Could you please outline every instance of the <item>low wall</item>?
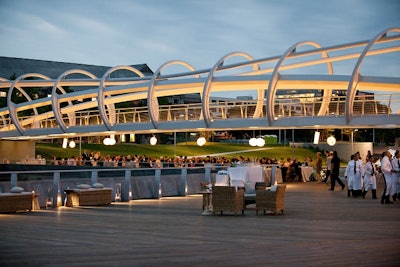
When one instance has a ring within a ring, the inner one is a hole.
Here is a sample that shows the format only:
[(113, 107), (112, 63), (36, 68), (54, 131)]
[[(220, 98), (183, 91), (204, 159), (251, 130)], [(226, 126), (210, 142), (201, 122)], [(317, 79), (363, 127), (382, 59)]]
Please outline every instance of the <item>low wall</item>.
[(215, 181), (215, 177), (217, 170), (210, 167), (200, 168), (179, 168), (157, 169), (87, 169), (63, 170), (7, 171), (1, 172), (0, 192), (9, 192), (13, 186), (18, 186), (24, 188), (24, 191), (29, 192), (33, 191), (39, 194), (38, 200), (41, 207), (45, 207), (49, 199), (52, 199), (52, 206), (57, 206), (57, 198), (61, 198), (61, 205), (65, 200), (64, 189), (76, 188), (78, 184), (87, 184), (102, 183), (104, 186), (112, 189), (112, 200), (128, 201), (134, 199), (139, 199), (156, 198), (170, 196), (184, 196), (188, 194), (194, 194), (201, 191), (201, 187), (200, 183), (206, 181), (211, 182)]

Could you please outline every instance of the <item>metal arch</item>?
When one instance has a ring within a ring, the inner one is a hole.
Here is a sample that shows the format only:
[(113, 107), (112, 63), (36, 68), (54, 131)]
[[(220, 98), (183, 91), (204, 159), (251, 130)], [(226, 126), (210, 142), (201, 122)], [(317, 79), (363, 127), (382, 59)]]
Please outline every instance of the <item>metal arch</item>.
[[(318, 114), (318, 116), (321, 116), (326, 115), (326, 111), (328, 110), (332, 95), (332, 88), (327, 88), (329, 89), (324, 88), (324, 93), (321, 107), (320, 108)], [(332, 62), (327, 62), (328, 72), (329, 75), (333, 75), (334, 74)], [(329, 56), (328, 52), (324, 51), (320, 54), (322, 54), (321, 58), (329, 58)], [(315, 42), (314, 41), (314, 46), (317, 48), (321, 48), (322, 46)]]
[[(224, 56), (216, 62), (216, 63), (210, 71), (207, 78), (206, 82), (205, 82), (203, 90), (202, 109), (203, 118), (207, 128), (210, 126), (211, 122), (211, 117), (209, 108), (210, 104), (209, 100), (210, 96), (211, 85), (213, 81), (213, 75), (223, 64), (225, 60), (236, 56), (241, 56), (249, 60), (253, 60), (253, 57), (252, 57), (248, 54), (244, 52), (233, 52)], [(258, 70), (258, 65), (254, 63), (253, 68), (254, 70)], [(258, 102), (257, 105), (259, 104)]]
[[(1, 115), (1, 119), (3, 120), (3, 125), (6, 125), (7, 124), (5, 119), (4, 115)], [(10, 82), (8, 81), (10, 80), (0, 77), (0, 81)]]
[(354, 68), (352, 74), (347, 91), (346, 98), (345, 106), (346, 122), (349, 124), (353, 117), (354, 101), (360, 76), (359, 71), (362, 63), (368, 52), (373, 45), (379, 40), (384, 37), (390, 32), (400, 32), (400, 28), (393, 27), (383, 31), (378, 34), (372, 39), (367, 44), (360, 55)]
[[(54, 115), (56, 120), (59, 125), (59, 126), (64, 133), (67, 132), (67, 128), (68, 128), (65, 124), (62, 117), (61, 110), (60, 110), (58, 97), (57, 90), (58, 89), (63, 93), (61, 94), (66, 94), (65, 90), (61, 87), (58, 86), (59, 82), (65, 78), (67, 76), (71, 74), (76, 74), (76, 73), (85, 75), (89, 77), (89, 78), (96, 79), (97, 77), (88, 71), (76, 69), (72, 69), (72, 70), (65, 71), (65, 72), (58, 76), (58, 77), (53, 86), (52, 91), (51, 97), (52, 99), (51, 103)], [(72, 106), (72, 101), (68, 100), (69, 105)]]
[[(12, 94), (14, 87), (23, 94), (28, 101), (32, 100), (30, 96), (26, 93), (26, 91), (21, 88), (20, 88), (16, 85), (22, 80), (29, 77), (36, 77), (41, 78), (45, 80), (50, 80), (50, 78), (44, 75), (37, 73), (28, 73), (20, 76), (12, 83), (9, 89), (7, 97), (7, 104), (10, 118), (20, 135), (24, 135), (24, 131), (18, 119), (18, 115), (17, 115), (15, 107), (15, 103), (12, 102)], [(37, 109), (33, 108), (35, 116), (36, 115), (38, 115)]]
[[(186, 62), (178, 60), (172, 60), (174, 61), (169, 61), (160, 66), (155, 72), (150, 81), (150, 84), (148, 88), (147, 101), (148, 110), (149, 116), (153, 125), (154, 128), (157, 129), (159, 116), (158, 105), (157, 97), (154, 97), (155, 84), (157, 80), (158, 77), (163, 69), (169, 66), (177, 64), (186, 67), (191, 71), (195, 71), (195, 68), (193, 66)], [(201, 75), (197, 74), (196, 73), (195, 78), (199, 78), (200, 76)]]
[(100, 82), (98, 89), (98, 96), (97, 98), (99, 113), (101, 119), (108, 130), (111, 130), (112, 124), (116, 123), (113, 120), (111, 123), (107, 116), (104, 103), (105, 94), (104, 93), (105, 86), (104, 84), (107, 78), (112, 73), (119, 70), (128, 70), (136, 74), (140, 77), (144, 77), (144, 74), (140, 71), (133, 67), (124, 65), (120, 65), (112, 68), (107, 71), (103, 76)]
[[(266, 109), (267, 117), (270, 125), (272, 125), (275, 117), (274, 105), (276, 93), (276, 86), (279, 79), (279, 69), (286, 58), (291, 54), (296, 51), (297, 48), (306, 45), (311, 45), (318, 48), (322, 47), (318, 43), (311, 41), (303, 41), (297, 43), (293, 45), (288, 49), (286, 51), (280, 58), (276, 64), (273, 71), (271, 75), (271, 79), (269, 83), (267, 91), (266, 104), (267, 104)], [(328, 64), (328, 71), (330, 75), (334, 72), (330, 61)], [(327, 53), (323, 51), (323, 56), (327, 57)], [(331, 93), (331, 88), (329, 91), (329, 96)], [(325, 112), (327, 106), (325, 106)], [(321, 108), (319, 112), (322, 112)], [(324, 96), (324, 100), (326, 99)]]

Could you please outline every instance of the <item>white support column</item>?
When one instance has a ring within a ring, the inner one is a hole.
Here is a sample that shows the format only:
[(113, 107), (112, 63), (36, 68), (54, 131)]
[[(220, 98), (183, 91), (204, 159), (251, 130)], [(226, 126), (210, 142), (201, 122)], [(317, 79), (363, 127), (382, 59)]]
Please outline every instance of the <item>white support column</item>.
[(211, 183), (211, 165), (206, 165), (205, 168), (205, 181)]
[(181, 183), (179, 193), (179, 195), (184, 196), (186, 196), (187, 192), (187, 168), (181, 168)]
[(153, 195), (154, 198), (158, 198), (162, 197), (162, 192), (161, 179), (161, 169), (156, 169), (155, 171), (155, 175)]
[(17, 173), (12, 173), (11, 176), (10, 184), (10, 188), (18, 186), (17, 185)]
[[(53, 184), (52, 191), (53, 203), (53, 207), (57, 207), (61, 204), (62, 206), (62, 197), (60, 185), (60, 172), (55, 171), (53, 175)], [(59, 198), (61, 198), (61, 201), (59, 201)]]
[(121, 191), (121, 201), (125, 202), (129, 202), (132, 198), (131, 185), (131, 170), (125, 170), (124, 182)]
[(92, 186), (93, 184), (98, 182), (98, 172), (97, 170), (93, 170), (91, 173), (91, 180)]

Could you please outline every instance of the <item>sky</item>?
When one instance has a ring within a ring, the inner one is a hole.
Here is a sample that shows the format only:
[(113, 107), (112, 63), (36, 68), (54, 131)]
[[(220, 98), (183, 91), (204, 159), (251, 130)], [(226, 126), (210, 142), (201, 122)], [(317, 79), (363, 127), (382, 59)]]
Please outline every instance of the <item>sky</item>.
[[(154, 71), (165, 62), (172, 60), (183, 60), (198, 69), (210, 68), (226, 54), (237, 51), (245, 52), (256, 58), (261, 58), (280, 55), (288, 48), (299, 41), (311, 40), (320, 43), (323, 47), (370, 39), (382, 31), (392, 27), (400, 27), (400, 1), (396, 0), (261, 0), (132, 0), (70, 0), (66, 1), (50, 0), (0, 0), (0, 56), (35, 59), (107, 66), (129, 65), (145, 63)], [(397, 64), (391, 71), (400, 72)]]

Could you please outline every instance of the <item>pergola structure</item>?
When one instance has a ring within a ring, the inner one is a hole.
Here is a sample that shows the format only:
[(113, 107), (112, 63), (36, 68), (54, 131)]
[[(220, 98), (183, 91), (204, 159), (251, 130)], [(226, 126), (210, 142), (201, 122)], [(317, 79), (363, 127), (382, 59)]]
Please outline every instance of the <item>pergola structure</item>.
[[(234, 52), (224, 56), (208, 69), (197, 70), (190, 64), (179, 60), (166, 62), (157, 69), (153, 76), (145, 76), (138, 70), (130, 66), (119, 66), (109, 69), (101, 78), (83, 70), (75, 69), (63, 72), (56, 80), (38, 73), (28, 73), (20, 76), (15, 80), (0, 79), (0, 89), (6, 89), (7, 106), (0, 109), (0, 140), (26, 140), (133, 133), (143, 133), (255, 129), (285, 129), (302, 128), (306, 129), (339, 128), (396, 128), (400, 126), (400, 77), (394, 77), (362, 75), (361, 70), (364, 61), (369, 57), (385, 55), (396, 56), (400, 51), (400, 28), (389, 28), (369, 40), (326, 47), (321, 47), (318, 43), (311, 41), (300, 42), (291, 46), (281, 55), (257, 59), (244, 52)], [(188, 104), (160, 104), (159, 98), (197, 93), (201, 102)], [(52, 87), (51, 93), (48, 97), (33, 99), (28, 93), (30, 88)], [(355, 62), (351, 71), (347, 75), (335, 74), (335, 64), (343, 62)], [(132, 78), (110, 78), (111, 73), (122, 70), (132, 72)], [(255, 99), (244, 99), (231, 96), (236, 92), (250, 92), (256, 95)], [(165, 75), (161, 73), (171, 67), (186, 68), (184, 72)], [(22, 103), (13, 103), (13, 97), (16, 93), (27, 100)], [(293, 97), (291, 91), (315, 93)], [(133, 101), (147, 103), (140, 106), (132, 105)], [(241, 58), (239, 62), (227, 64), (234, 58)], [(82, 88), (68, 93), (66, 88)], [(326, 74), (318, 73), (326, 67)], [(304, 51), (305, 46), (313, 48)], [(380, 66), (385, 69), (385, 61)]]

